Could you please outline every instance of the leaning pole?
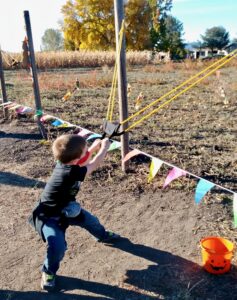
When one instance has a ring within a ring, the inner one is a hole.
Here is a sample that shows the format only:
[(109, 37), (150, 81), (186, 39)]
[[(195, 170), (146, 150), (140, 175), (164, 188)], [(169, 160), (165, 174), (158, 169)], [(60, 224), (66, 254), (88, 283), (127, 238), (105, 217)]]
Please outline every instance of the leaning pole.
[[(117, 59), (118, 85), (119, 111), (120, 115), (120, 124), (124, 120), (128, 118), (128, 113), (127, 92), (127, 87), (126, 64), (126, 56), (125, 39), (123, 35), (122, 43), (120, 52), (119, 50), (119, 34), (124, 16), (124, 0), (114, 0), (115, 23), (116, 43), (116, 55)], [(128, 167), (128, 162), (123, 162), (123, 159), (129, 151), (129, 136), (126, 131), (121, 137), (121, 145), (122, 167), (122, 171), (126, 171)], [(121, 129), (124, 130), (128, 127), (128, 123), (123, 124)]]
[(41, 119), (43, 112), (42, 113), (42, 108), (38, 80), (37, 71), (36, 67), (34, 50), (32, 34), (31, 27), (29, 12), (30, 11), (24, 11), (24, 15), (26, 30), (27, 35), (29, 52), (30, 56), (30, 66), (32, 74), (34, 93), (35, 99), (36, 117), (39, 130), (41, 134), (44, 139), (47, 139), (47, 135), (43, 124), (40, 119)]

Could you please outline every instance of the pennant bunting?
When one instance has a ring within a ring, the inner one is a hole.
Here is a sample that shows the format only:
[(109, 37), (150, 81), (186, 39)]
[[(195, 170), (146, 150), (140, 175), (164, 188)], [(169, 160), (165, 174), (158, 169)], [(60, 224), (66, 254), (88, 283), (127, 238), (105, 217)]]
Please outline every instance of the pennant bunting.
[(91, 135), (87, 138), (87, 141), (98, 138), (100, 138), (102, 135), (95, 133)]
[(9, 108), (12, 107), (16, 105), (16, 103), (12, 102), (14, 103), (12, 103), (5, 105), (4, 109), (5, 108)]
[(53, 116), (51, 115), (43, 115), (40, 120), (41, 122), (45, 122), (57, 119)]
[(63, 124), (63, 122), (57, 119), (58, 120), (55, 120), (52, 124), (52, 125), (57, 127), (58, 126)]
[(134, 156), (141, 154), (143, 153), (139, 150), (137, 149), (135, 149), (126, 154), (122, 161), (125, 162), (130, 159)]
[(88, 130), (84, 128), (77, 134), (83, 137), (88, 136), (86, 135), (91, 134), (91, 131)]
[(117, 149), (121, 147), (121, 143), (117, 141), (115, 141), (112, 143), (111, 144), (108, 150), (108, 151), (112, 151)]
[(71, 126), (67, 123), (63, 123), (57, 126), (60, 128), (66, 128)]
[(208, 181), (204, 179), (200, 179), (196, 188), (195, 197), (195, 203), (199, 204), (200, 203), (202, 199), (205, 195), (215, 184)]
[(19, 107), (17, 110), (18, 115), (19, 114), (26, 108), (24, 107), (20, 106), (22, 107)]
[(186, 172), (185, 171), (178, 168), (174, 167), (168, 174), (164, 183), (163, 188), (165, 188), (174, 180), (182, 176), (186, 176)]
[(7, 101), (9, 102), (5, 102), (1, 104), (0, 105), (0, 106), (4, 106), (8, 105), (12, 103), (11, 101)]
[[(141, 154), (152, 158), (148, 179), (149, 184), (156, 175), (161, 167), (163, 163), (174, 168), (168, 173), (164, 183), (163, 188), (167, 187), (171, 182), (181, 176), (185, 176), (188, 174), (200, 179), (197, 185), (195, 193), (195, 203), (199, 204), (206, 193), (212, 189), (215, 185), (215, 184), (192, 174), (183, 170), (173, 166), (161, 160), (143, 152), (137, 149), (132, 149), (121, 161), (125, 162), (137, 155)], [(87, 139), (87, 141), (103, 137), (101, 134), (93, 133), (89, 130), (62, 120), (55, 117), (51, 115), (45, 115), (42, 110), (36, 110), (35, 115), (36, 117), (40, 117), (41, 122), (51, 121), (54, 120), (51, 124), (57, 127), (78, 127), (82, 130), (77, 134), (83, 137), (89, 136)], [(8, 102), (0, 104), (0, 108), (2, 106), (10, 110), (16, 110), (17, 113), (22, 114), (30, 113), (34, 113), (34, 109), (30, 107), (20, 105), (14, 102), (8, 101)], [(234, 194), (233, 205), (234, 222), (234, 226), (237, 227), (237, 194), (230, 190), (220, 186), (221, 185), (216, 185), (219, 187)], [(113, 141), (108, 150), (108, 151), (112, 151), (121, 147), (121, 143), (117, 141)], [(137, 105), (141, 105), (142, 101), (144, 97), (142, 93), (140, 93), (137, 99)], [(44, 144), (48, 144), (43, 140), (39, 143)], [(64, 96), (72, 96), (72, 94), (67, 93), (69, 94)], [(217, 73), (217, 79), (220, 75), (220, 73)]]
[(14, 104), (16, 105), (10, 107), (9, 110), (15, 110), (21, 107), (22, 106), (18, 104)]
[(150, 183), (154, 177), (155, 177), (163, 163), (163, 161), (161, 161), (161, 160), (154, 157), (153, 156), (152, 161), (150, 166), (150, 170), (148, 178), (148, 183)]
[(33, 109), (30, 107), (26, 107), (28, 106), (24, 107), (23, 108), (19, 113), (22, 114), (33, 113)]
[(234, 227), (237, 227), (237, 193), (234, 193), (233, 204), (233, 208), (234, 222)]
[(39, 117), (43, 116), (43, 112), (42, 109), (37, 109), (35, 112), (35, 116)]

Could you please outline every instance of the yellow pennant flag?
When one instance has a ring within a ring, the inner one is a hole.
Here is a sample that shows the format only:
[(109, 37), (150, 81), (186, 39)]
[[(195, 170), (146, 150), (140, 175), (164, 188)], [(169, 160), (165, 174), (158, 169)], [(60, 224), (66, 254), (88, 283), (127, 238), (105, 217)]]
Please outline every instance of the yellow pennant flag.
[(163, 163), (163, 161), (159, 160), (161, 159), (155, 158), (153, 156), (152, 161), (150, 166), (150, 170), (148, 178), (148, 183), (150, 183), (154, 177), (155, 177)]

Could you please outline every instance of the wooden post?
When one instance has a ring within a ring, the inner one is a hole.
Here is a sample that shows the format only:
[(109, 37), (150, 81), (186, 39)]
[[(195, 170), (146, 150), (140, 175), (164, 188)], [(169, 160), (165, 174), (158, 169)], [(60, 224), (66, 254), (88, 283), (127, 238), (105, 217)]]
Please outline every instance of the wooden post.
[(30, 11), (24, 11), (24, 15), (26, 30), (28, 42), (29, 51), (30, 55), (30, 59), (32, 75), (34, 92), (35, 99), (36, 115), (39, 130), (41, 134), (44, 139), (47, 139), (47, 135), (44, 127), (41, 121), (40, 121), (42, 114), (42, 110), (40, 94), (36, 65), (35, 60), (34, 50), (32, 34), (31, 27), (29, 12)]
[[(122, 22), (124, 18), (124, 0), (114, 0), (115, 23), (116, 41), (116, 50), (117, 56), (119, 55), (118, 63), (117, 67), (118, 75), (118, 92), (119, 102), (120, 122), (128, 118), (127, 90), (126, 64), (126, 60), (125, 39), (123, 35), (123, 39), (121, 49), (119, 54), (119, 30), (120, 32)], [(129, 151), (129, 138), (128, 133), (121, 136), (121, 154), (122, 160)], [(122, 162), (122, 171), (126, 171), (128, 167), (128, 162)], [(123, 124), (121, 129), (124, 130), (128, 127), (127, 123)]]
[[(3, 67), (2, 56), (2, 52), (0, 47), (0, 73), (1, 87), (3, 102), (4, 103), (6, 103), (8, 101), (7, 98), (5, 82)], [(4, 107), (4, 118), (8, 118), (8, 109)]]

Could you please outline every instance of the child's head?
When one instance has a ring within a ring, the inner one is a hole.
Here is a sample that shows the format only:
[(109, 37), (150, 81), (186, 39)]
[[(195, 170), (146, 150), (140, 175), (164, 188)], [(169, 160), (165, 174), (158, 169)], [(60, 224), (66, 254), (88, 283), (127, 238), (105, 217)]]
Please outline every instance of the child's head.
[(86, 142), (84, 138), (78, 135), (74, 134), (66, 134), (58, 137), (54, 142), (52, 148), (53, 154), (55, 159), (58, 160), (63, 163), (68, 163), (72, 161), (81, 157), (83, 153), (86, 148)]

